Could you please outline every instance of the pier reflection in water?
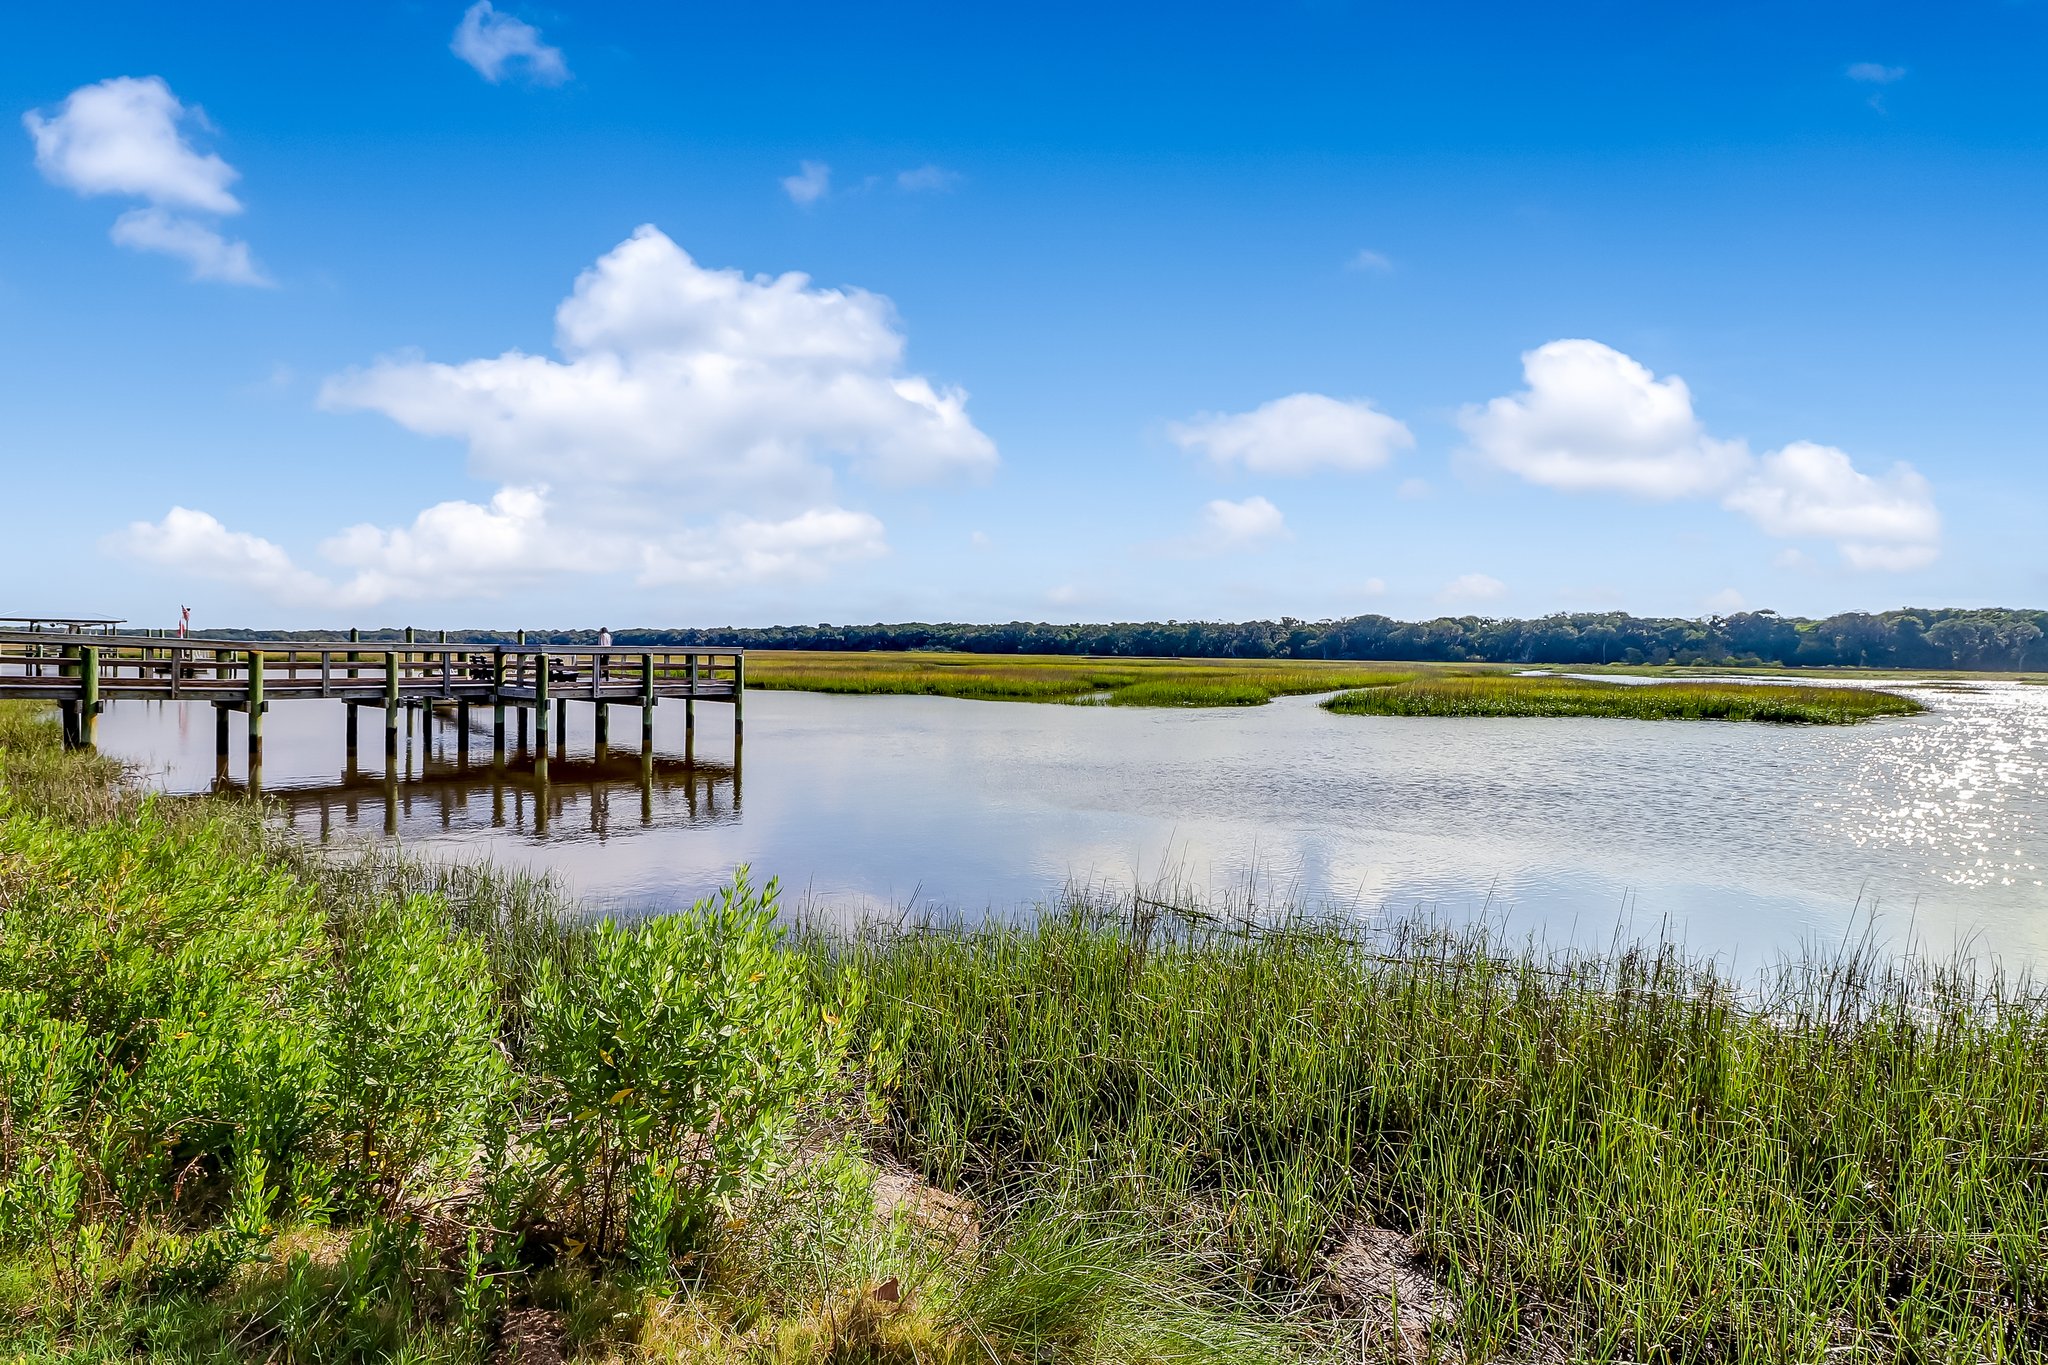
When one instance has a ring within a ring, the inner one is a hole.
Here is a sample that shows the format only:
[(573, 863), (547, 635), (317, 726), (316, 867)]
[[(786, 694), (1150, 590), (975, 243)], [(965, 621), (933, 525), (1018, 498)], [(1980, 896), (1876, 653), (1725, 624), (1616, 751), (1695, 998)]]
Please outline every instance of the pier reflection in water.
[[(397, 753), (337, 751), (326, 734), (341, 713), (338, 705), (308, 702), (278, 708), (271, 717), (278, 735), (261, 790), (292, 827), (324, 839), (337, 834), (366, 833), (413, 839), (498, 833), (548, 840), (598, 840), (658, 828), (703, 828), (737, 823), (743, 806), (739, 746), (717, 754), (699, 753), (694, 727), (680, 728), (680, 752), (597, 744), (593, 734), (557, 727), (542, 778), (536, 750), (524, 724), (500, 761), (493, 754), (487, 712), (478, 711), (464, 730), (453, 708), (406, 710)], [(177, 790), (247, 791), (234, 762), (215, 761), (210, 781), (194, 781), (205, 727), (180, 714), (172, 724), (153, 727), (162, 744), (146, 760)], [(140, 721), (136, 712), (166, 710), (160, 704), (128, 703), (112, 712), (118, 720)], [(169, 704), (174, 712), (197, 704)]]
[(395, 837), (404, 829), (435, 828), (447, 833), (486, 828), (527, 832), (539, 837), (580, 831), (600, 840), (633, 827), (717, 825), (738, 820), (742, 788), (738, 768), (644, 755), (611, 755), (604, 759), (558, 759), (550, 762), (547, 782), (536, 779), (531, 758), (495, 764), (427, 760), (416, 765), (401, 756), (375, 768), (349, 768), (334, 785), (268, 791), (292, 826), (327, 837), (341, 829), (376, 829)]

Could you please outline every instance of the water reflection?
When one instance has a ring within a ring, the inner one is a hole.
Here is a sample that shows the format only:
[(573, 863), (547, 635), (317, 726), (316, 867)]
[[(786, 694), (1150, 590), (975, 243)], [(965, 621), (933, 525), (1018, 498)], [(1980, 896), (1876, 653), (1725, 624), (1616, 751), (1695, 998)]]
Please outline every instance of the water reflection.
[[(742, 862), (823, 906), (856, 910), (1016, 910), (1078, 881), (1127, 885), (1173, 874), (1200, 893), (1375, 913), (1423, 906), (1451, 915), (1484, 913), (1553, 939), (1606, 944), (1617, 929), (1679, 935), (1694, 949), (1749, 959), (1808, 941), (1836, 943), (1876, 912), (1886, 932), (2048, 964), (2048, 688), (1999, 684), (1917, 691), (1930, 713), (1844, 728), (1576, 719), (1485, 720), (1331, 716), (1305, 697), (1240, 711), (1164, 711), (762, 692), (751, 696), (744, 808), (728, 709), (700, 706), (695, 734), (673, 702), (660, 707), (647, 761), (634, 723), (614, 729), (628, 741), (599, 753), (588, 704), (570, 705), (540, 786), (529, 744), (494, 768), (487, 713), (464, 734), (447, 714), (410, 727), (392, 769), (376, 745), (348, 767), (340, 706), (283, 702), (269, 713), (264, 787), (309, 834), (389, 836), (446, 856), (482, 856), (559, 874), (578, 893), (619, 910), (672, 905), (707, 893)], [(102, 718), (102, 747), (142, 763), (172, 790), (204, 790), (215, 781), (209, 707), (120, 702)], [(244, 772), (239, 726), (230, 772)]]
[[(666, 754), (634, 743), (627, 746), (576, 739), (561, 725), (546, 753), (535, 747), (524, 711), (508, 721), (505, 748), (497, 749), (487, 708), (475, 708), (465, 719), (452, 709), (408, 708), (402, 715), (397, 750), (382, 756), (382, 727), (359, 727), (376, 741), (366, 746), (334, 703), (301, 702), (271, 711), (273, 736), (263, 760), (251, 765), (245, 746), (215, 756), (207, 791), (260, 792), (277, 804), (289, 826), (327, 839), (352, 830), (415, 839), (496, 832), (539, 840), (586, 839), (598, 842), (662, 828), (705, 828), (740, 819), (744, 786), (736, 748), (721, 757), (698, 754), (695, 726), (684, 728), (680, 753)], [(137, 738), (149, 733), (161, 747), (143, 760), (173, 790), (199, 790), (192, 780), (199, 740), (218, 737), (192, 721), (208, 709), (196, 704), (123, 703), (112, 752), (131, 755)], [(336, 714), (345, 718), (341, 735), (323, 733)]]
[[(549, 763), (547, 781), (539, 778), (531, 755), (510, 755), (504, 764), (428, 760), (415, 767), (411, 753), (372, 767), (345, 766), (337, 783), (270, 790), (290, 825), (329, 838), (339, 829), (378, 829), (389, 837), (432, 830), (445, 835), (484, 829), (526, 833), (538, 838), (581, 834), (598, 841), (661, 827), (693, 828), (737, 821), (741, 813), (741, 784), (737, 767), (631, 754), (579, 759), (563, 756)], [(241, 784), (224, 782), (221, 789), (240, 789)]]

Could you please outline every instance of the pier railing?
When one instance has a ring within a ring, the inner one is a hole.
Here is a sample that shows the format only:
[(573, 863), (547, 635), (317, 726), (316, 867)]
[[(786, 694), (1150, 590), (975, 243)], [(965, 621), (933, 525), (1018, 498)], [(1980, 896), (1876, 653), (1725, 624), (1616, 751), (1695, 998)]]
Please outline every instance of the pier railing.
[(743, 650), (368, 640), (302, 642), (44, 631), (0, 631), (0, 697), (57, 701), (64, 715), (67, 744), (93, 745), (98, 713), (115, 700), (209, 701), (218, 709), (217, 749), (226, 756), (229, 711), (246, 712), (252, 770), (260, 761), (263, 713), (273, 701), (330, 698), (348, 703), (348, 745), (355, 748), (358, 706), (383, 708), (387, 753), (395, 750), (402, 708), (452, 704), (465, 725), (472, 705), (493, 706), (495, 744), (503, 750), (506, 708), (531, 708), (541, 754), (545, 755), (550, 706), (561, 719), (570, 700), (594, 705), (599, 744), (607, 742), (609, 706), (640, 706), (644, 735), (651, 735), (654, 709), (661, 699), (682, 699), (692, 731), (697, 700), (733, 704), (736, 740), (742, 734), (746, 658)]

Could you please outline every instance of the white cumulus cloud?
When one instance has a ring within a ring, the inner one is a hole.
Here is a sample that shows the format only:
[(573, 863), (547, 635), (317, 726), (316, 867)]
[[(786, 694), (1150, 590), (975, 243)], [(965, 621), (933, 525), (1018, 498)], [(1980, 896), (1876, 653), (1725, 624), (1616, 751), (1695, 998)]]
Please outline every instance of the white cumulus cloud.
[(1845, 561), (1855, 568), (1903, 570), (1927, 566), (1937, 557), (1942, 523), (1928, 481), (1905, 462), (1896, 463), (1882, 478), (1862, 473), (1842, 450), (1809, 442), (1795, 442), (1759, 460), (1754, 472), (1724, 498), (1725, 505), (1750, 517), (1767, 534), (1781, 538), (1811, 538), (1835, 540)]
[(386, 529), (365, 523), (346, 529), (323, 543), (322, 555), (335, 564), (356, 571), (344, 593), (370, 603), (412, 596), (486, 596), (501, 588), (535, 580), (548, 573), (588, 571), (616, 566), (616, 560), (606, 560), (606, 542), (573, 534), (551, 535), (548, 520), (548, 490), (544, 487), (507, 487), (495, 494), (487, 506), (464, 500), (445, 501), (421, 511), (410, 526)]
[(1507, 587), (1501, 580), (1482, 573), (1467, 573), (1452, 580), (1439, 592), (1439, 601), (1447, 605), (1473, 604), (1495, 600), (1505, 595)]
[(242, 213), (243, 204), (229, 189), (240, 174), (216, 153), (198, 151), (186, 137), (186, 126), (207, 127), (202, 113), (184, 106), (160, 77), (117, 77), (73, 90), (53, 114), (30, 110), (22, 119), (35, 147), (35, 164), (47, 180), (85, 196), (116, 195), (146, 200), (148, 207), (129, 210), (117, 219), (109, 235), (116, 244), (135, 250), (169, 255), (188, 262), (193, 278), (247, 285), (272, 283), (254, 261), (246, 242), (230, 240), (201, 216), (218, 217)]
[(711, 528), (687, 531), (646, 547), (639, 582), (651, 586), (682, 584), (719, 587), (766, 580), (811, 581), (824, 577), (835, 565), (883, 556), (888, 550), (884, 524), (870, 514), (835, 507), (814, 509), (777, 521), (730, 515)]
[(542, 41), (540, 30), (512, 15), (497, 11), (490, 0), (477, 0), (462, 15), (449, 49), (488, 81), (496, 85), (512, 70), (517, 70), (535, 84), (559, 85), (570, 76), (561, 50)]
[(1222, 551), (1258, 548), (1287, 537), (1289, 533), (1282, 511), (1265, 497), (1253, 496), (1240, 501), (1219, 499), (1211, 501), (1204, 507), (1202, 540), (1211, 550)]
[(802, 501), (830, 487), (829, 457), (846, 457), (858, 471), (895, 484), (986, 473), (997, 463), (994, 444), (967, 418), (965, 393), (902, 370), (904, 340), (888, 300), (863, 290), (819, 288), (798, 271), (772, 277), (704, 267), (652, 226), (641, 228), (582, 275), (556, 314), (557, 360), (516, 351), (454, 364), (398, 356), (331, 378), (321, 392), (326, 408), (378, 411), (417, 433), (461, 438), (469, 447), (473, 472), (504, 482), (589, 490), (663, 488), (671, 499)]
[(1903, 78), (1907, 73), (1905, 68), (1872, 62), (1858, 62), (1847, 66), (1846, 73), (1849, 79), (1861, 83), (1883, 85), (1894, 83)]
[(1524, 391), (1463, 409), (1458, 420), (1474, 452), (1487, 461), (1534, 483), (1569, 491), (1617, 491), (1658, 500), (1694, 496), (1721, 489), (1746, 465), (1747, 453), (1740, 443), (1712, 440), (1694, 414), (1689, 389), (1676, 375), (1661, 380), (1629, 356), (1591, 340), (1555, 340), (1523, 355)]
[(335, 586), (317, 575), (297, 568), (284, 548), (254, 534), (232, 531), (209, 513), (174, 505), (160, 522), (137, 522), (105, 539), (105, 549), (194, 578), (245, 584), (278, 601), (296, 604), (328, 604), (335, 599)]
[(1526, 389), (1462, 411), (1459, 419), (1473, 456), (1533, 483), (1568, 492), (1614, 492), (1661, 500), (1713, 497), (1772, 537), (1830, 539), (1851, 568), (1900, 570), (1925, 567), (1939, 554), (1940, 520), (1928, 481), (1903, 462), (1879, 479), (1864, 473), (1839, 449), (1800, 440), (1758, 458), (1743, 441), (1713, 438), (1695, 413), (1689, 388), (1677, 375), (1659, 378), (1634, 359), (1599, 342), (1556, 340), (1522, 356)]
[[(808, 578), (887, 552), (886, 528), (874, 515), (842, 506), (835, 488), (841, 472), (898, 485), (985, 474), (997, 463), (995, 445), (967, 418), (965, 393), (903, 369), (904, 338), (887, 298), (857, 289), (821, 289), (800, 273), (764, 277), (702, 267), (660, 231), (644, 227), (586, 271), (555, 313), (558, 359), (515, 352), (453, 364), (398, 356), (329, 378), (319, 400), (330, 411), (376, 411), (414, 432), (462, 440), (472, 474), (501, 485), (487, 504), (457, 499), (425, 509), (406, 527), (353, 526), (320, 546), (336, 577), (301, 569), (275, 544), (182, 508), (116, 536), (117, 549), (202, 576), (237, 577), (284, 599), (360, 606), (407, 597), (483, 597), (547, 574), (626, 574), (644, 586), (682, 584), (721, 589)], [(222, 573), (222, 566), (256, 563), (261, 572)]]
[(800, 163), (799, 173), (781, 179), (781, 184), (792, 201), (800, 206), (809, 207), (829, 194), (831, 170), (828, 164), (807, 160)]
[(1249, 412), (1237, 414), (1202, 414), (1189, 421), (1170, 424), (1168, 434), (1183, 450), (1203, 454), (1220, 466), (1239, 465), (1252, 472), (1279, 475), (1303, 475), (1324, 469), (1357, 472), (1375, 470), (1387, 464), (1397, 451), (1413, 447), (1414, 437), (1405, 424), (1379, 411), (1367, 400), (1342, 400), (1315, 393), (1299, 393), (1268, 402)]
[(188, 111), (160, 77), (114, 78), (73, 90), (53, 116), (30, 110), (22, 119), (35, 145), (37, 167), (47, 179), (85, 195), (113, 194), (141, 198), (162, 206), (222, 214), (240, 213), (242, 206), (229, 189), (239, 173), (215, 153), (200, 153), (186, 141), (181, 125), (188, 122), (205, 126), (197, 111)]
[(256, 265), (247, 242), (229, 239), (207, 224), (154, 207), (129, 210), (117, 219), (109, 235), (115, 243), (132, 249), (174, 256), (187, 262), (194, 279), (249, 285), (269, 285), (273, 281)]

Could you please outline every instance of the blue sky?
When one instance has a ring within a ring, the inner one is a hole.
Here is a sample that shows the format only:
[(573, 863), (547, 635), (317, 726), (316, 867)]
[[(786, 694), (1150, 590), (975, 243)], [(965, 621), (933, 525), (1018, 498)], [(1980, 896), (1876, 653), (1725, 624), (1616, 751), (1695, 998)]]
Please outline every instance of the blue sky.
[(1796, 611), (2048, 601), (2039, 402), (2044, 355), (2048, 8), (2036, 3), (1720, 5), (889, 6), (508, 4), (349, 7), (133, 6), (22, 11), (0, 58), (0, 87), (19, 121), (0, 171), (0, 438), (9, 514), (0, 613), (63, 610), (214, 624), (572, 624), (1484, 614), (1613, 608), (1692, 615), (1744, 606)]

